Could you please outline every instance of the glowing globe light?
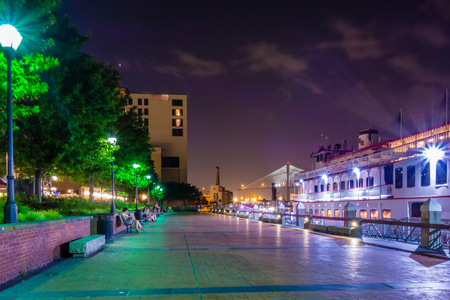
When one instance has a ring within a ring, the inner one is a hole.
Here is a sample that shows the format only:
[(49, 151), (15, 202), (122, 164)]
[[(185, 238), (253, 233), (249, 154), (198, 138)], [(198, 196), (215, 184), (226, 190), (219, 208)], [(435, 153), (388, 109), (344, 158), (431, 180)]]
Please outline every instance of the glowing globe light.
[(146, 175), (146, 179), (149, 180), (151, 179), (151, 175)]
[(327, 176), (328, 175), (324, 174), (321, 176), (323, 180), (327, 180)]
[(424, 154), (427, 159), (431, 161), (436, 161), (443, 158), (444, 154), (444, 151), (434, 146), (427, 148), (424, 150)]
[(357, 174), (358, 176), (360, 173), (360, 169), (356, 167), (354, 169), (353, 167), (353, 172)]
[(137, 164), (133, 164), (133, 168), (137, 169), (138, 168), (141, 166)]
[(22, 37), (15, 27), (12, 27), (14, 26), (7, 24), (5, 24), (0, 26), (0, 42), (3, 48), (4, 47), (10, 47), (16, 50), (20, 44), (21, 43)]

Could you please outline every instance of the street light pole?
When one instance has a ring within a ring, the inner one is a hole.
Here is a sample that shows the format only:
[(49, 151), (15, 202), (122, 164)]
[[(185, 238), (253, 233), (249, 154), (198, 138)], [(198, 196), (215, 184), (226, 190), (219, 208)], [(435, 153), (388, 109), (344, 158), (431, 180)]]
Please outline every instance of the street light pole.
[(8, 155), (7, 178), (7, 201), (4, 207), (4, 223), (18, 223), (18, 211), (17, 206), (14, 200), (14, 183), (13, 160), (13, 128), (12, 105), (12, 61), (15, 51), (21, 42), (22, 38), (17, 29), (10, 25), (0, 25), (0, 42), (3, 48), (3, 52), (7, 61), (7, 136), (8, 145), (7, 149)]
[(135, 193), (136, 197), (136, 210), (140, 209), (138, 207), (138, 179), (137, 168), (138, 168), (141, 166), (137, 164), (133, 164), (133, 167), (136, 171), (136, 189)]
[(147, 205), (149, 208), (150, 204), (150, 191), (149, 186), (150, 188), (150, 183), (151, 175), (147, 174), (146, 177), (147, 180), (149, 180), (148, 187), (148, 198)]
[[(112, 195), (111, 207), (111, 211), (110, 211), (113, 215), (115, 212), (114, 193), (114, 151), (112, 151), (112, 158), (111, 162), (112, 168), (112, 192), (111, 197)], [(112, 130), (111, 135), (108, 139), (108, 140), (112, 146), (115, 146), (117, 140), (115, 136), (114, 137), (114, 133)]]

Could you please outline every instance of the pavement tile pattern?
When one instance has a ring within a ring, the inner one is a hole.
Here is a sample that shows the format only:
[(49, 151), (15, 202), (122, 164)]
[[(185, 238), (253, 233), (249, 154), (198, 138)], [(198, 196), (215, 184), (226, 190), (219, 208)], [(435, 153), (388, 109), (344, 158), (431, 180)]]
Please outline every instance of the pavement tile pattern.
[(359, 240), (350, 238), (335, 238), (315, 234), (305, 230), (295, 230), (223, 215), (176, 213), (159, 217), (158, 222), (144, 225), (146, 231), (141, 234), (136, 233), (124, 234), (95, 255), (85, 259), (69, 259), (23, 282), (0, 293), (0, 299), (131, 299), (352, 299), (450, 299), (450, 261), (416, 255), (410, 253), (366, 245)]

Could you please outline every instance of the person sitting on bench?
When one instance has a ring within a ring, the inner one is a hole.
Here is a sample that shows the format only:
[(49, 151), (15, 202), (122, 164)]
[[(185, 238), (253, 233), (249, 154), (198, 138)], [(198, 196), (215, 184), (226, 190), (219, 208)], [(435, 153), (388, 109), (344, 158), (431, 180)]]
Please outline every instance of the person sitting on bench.
[(141, 233), (141, 232), (145, 231), (144, 229), (138, 220), (134, 219), (128, 212), (128, 208), (123, 208), (123, 213), (122, 213), (125, 224), (126, 225), (133, 225), (134, 223), (137, 232)]
[(144, 210), (143, 215), (145, 223), (146, 222), (156, 222), (156, 215), (150, 211), (151, 210), (147, 207), (145, 207)]

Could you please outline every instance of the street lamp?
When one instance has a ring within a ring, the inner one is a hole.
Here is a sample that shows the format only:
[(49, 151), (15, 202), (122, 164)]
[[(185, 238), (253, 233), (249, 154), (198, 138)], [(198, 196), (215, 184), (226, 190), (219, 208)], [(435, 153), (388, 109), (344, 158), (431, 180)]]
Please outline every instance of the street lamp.
[(18, 47), (22, 39), (22, 37), (15, 27), (8, 24), (0, 25), (0, 42), (3, 48), (4, 55), (7, 60), (7, 128), (8, 146), (7, 150), (8, 154), (7, 179), (7, 201), (4, 207), (4, 223), (18, 223), (18, 211), (17, 206), (14, 200), (14, 184), (13, 161), (13, 130), (12, 107), (12, 81), (11, 77), (12, 61), (15, 51)]
[[(115, 212), (114, 193), (114, 153), (112, 150), (112, 157), (111, 161), (112, 171), (112, 192), (111, 211), (110, 211), (113, 215)], [(113, 131), (111, 131), (111, 134), (109, 138), (108, 136), (108, 141), (113, 147), (116, 145), (117, 139), (115, 136)]]
[(133, 167), (136, 171), (136, 190), (135, 194), (136, 198), (136, 210), (140, 209), (138, 207), (138, 185), (137, 170), (137, 169), (141, 166), (137, 164), (133, 164)]
[(152, 175), (148, 174), (147, 173), (146, 178), (149, 182), (148, 183), (148, 198), (147, 205), (149, 208), (150, 204), (150, 182), (151, 176)]

